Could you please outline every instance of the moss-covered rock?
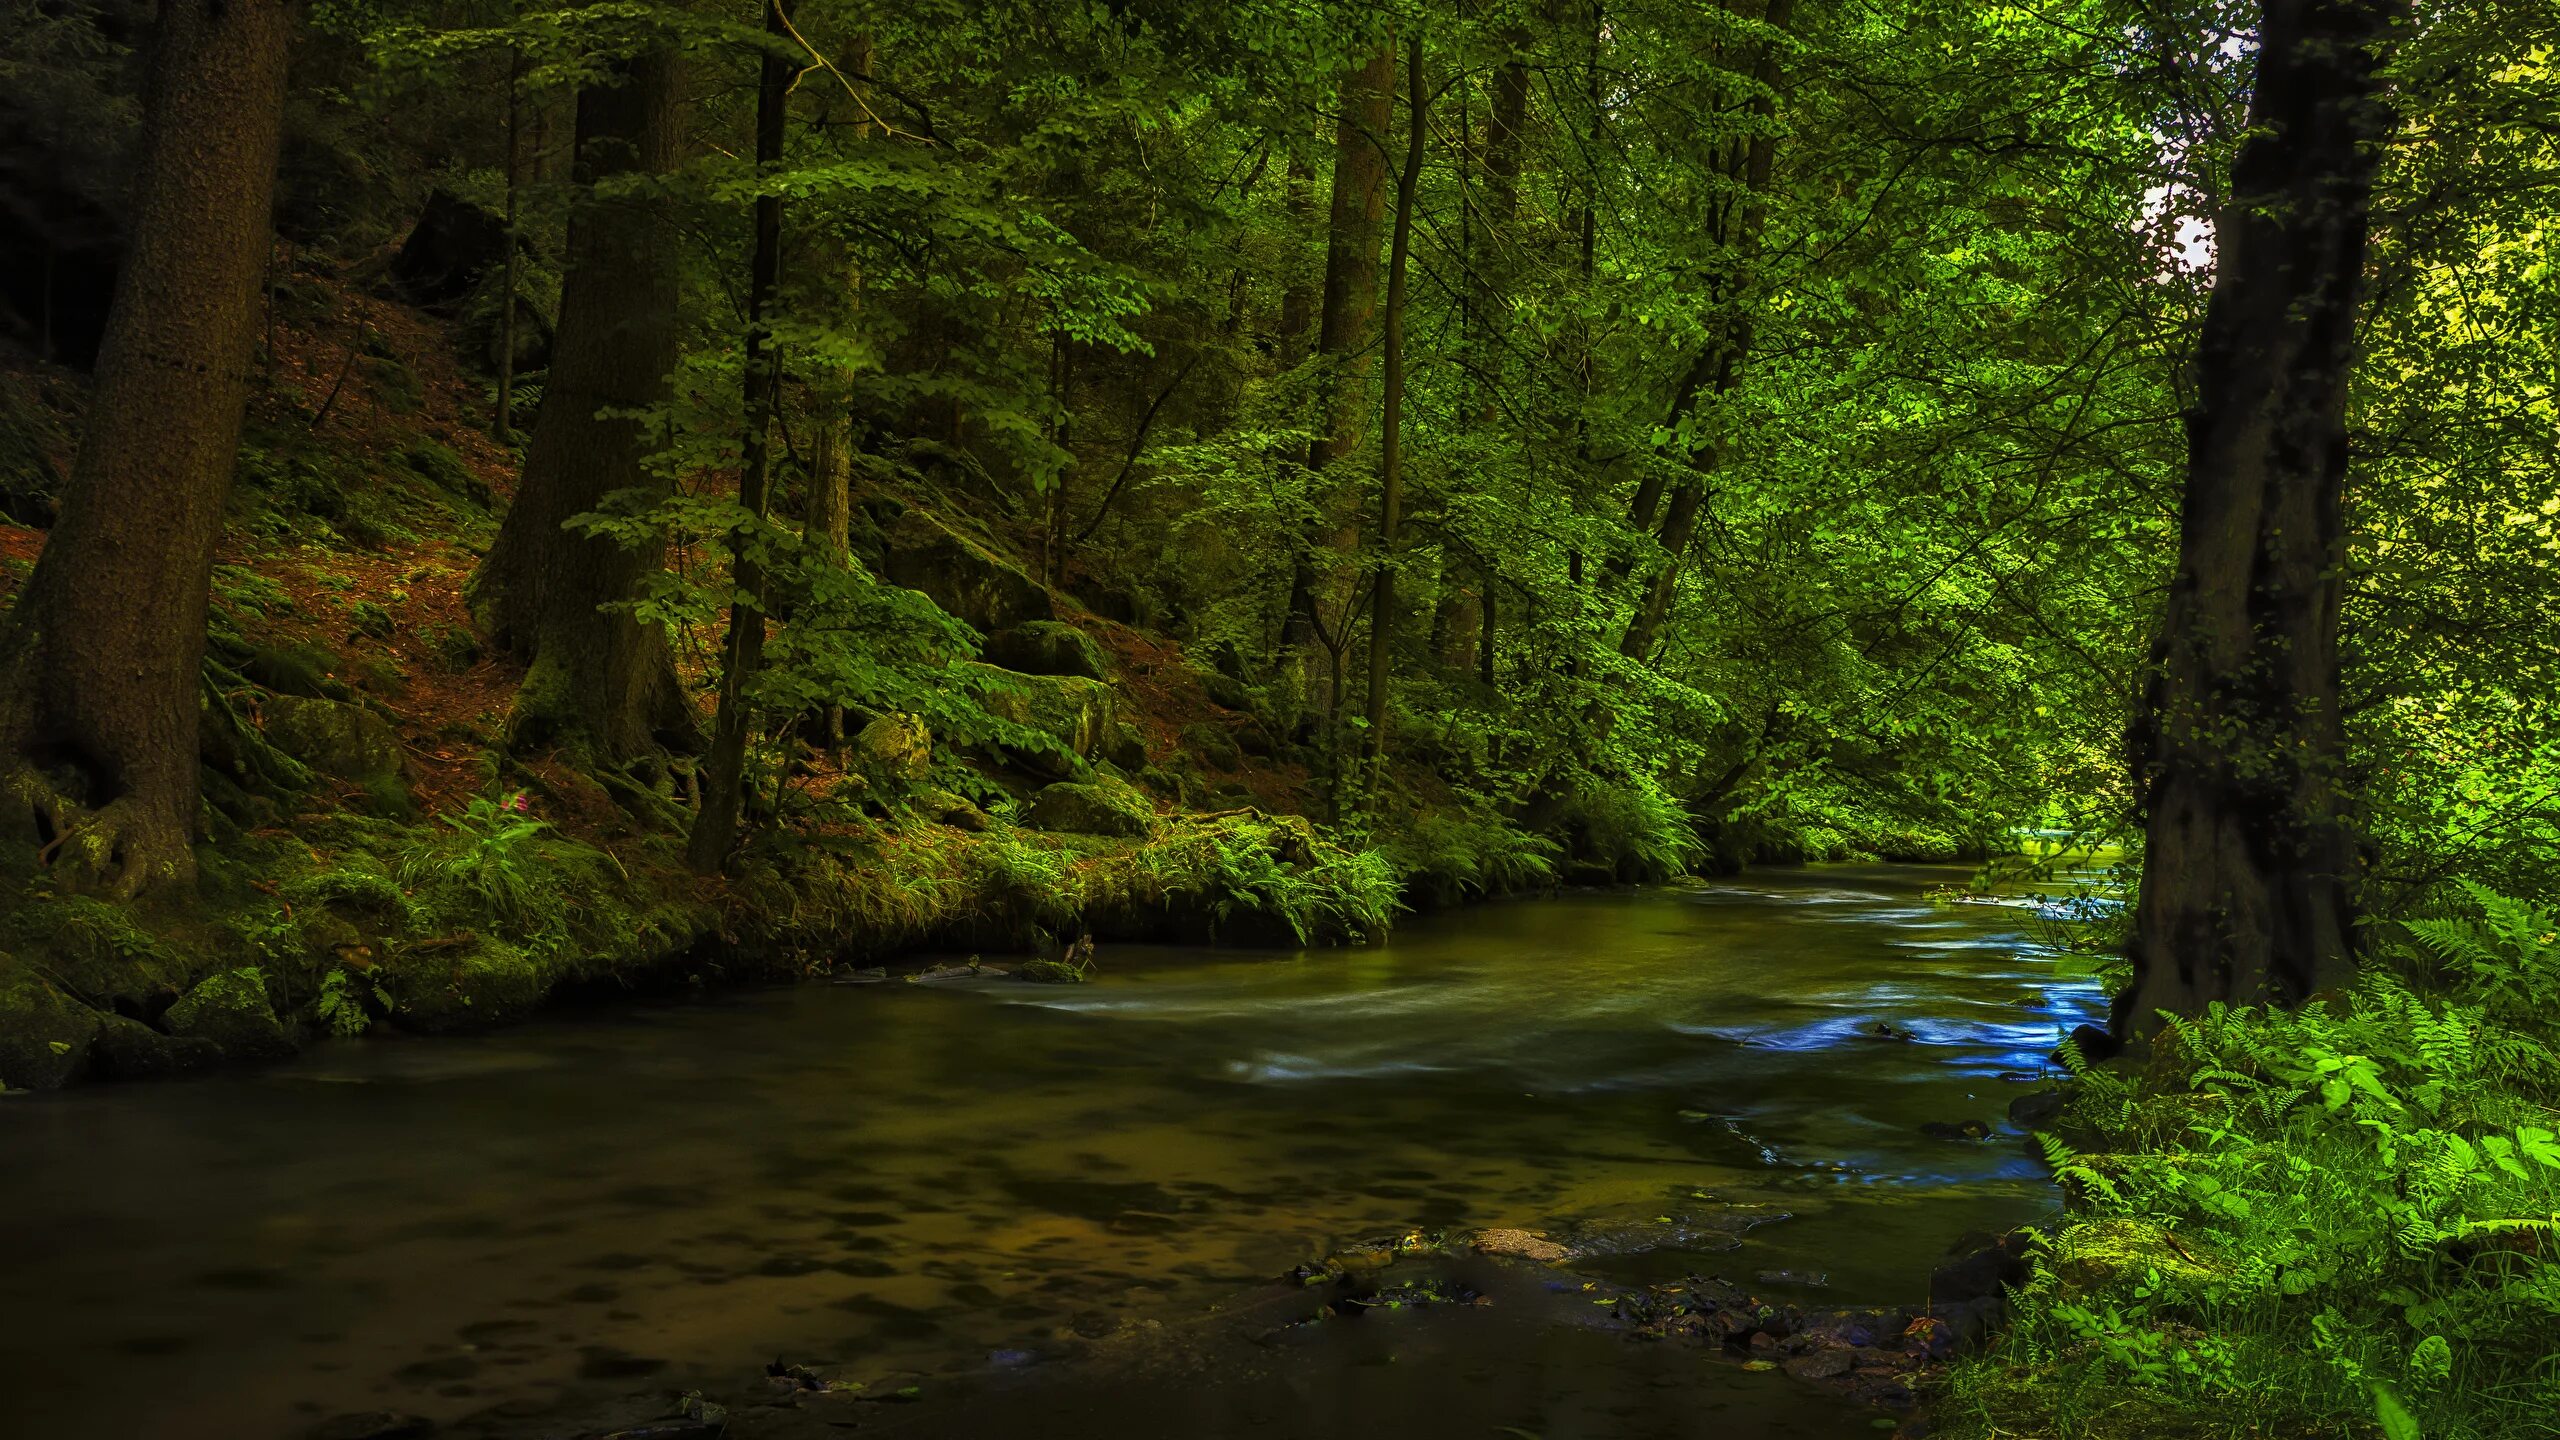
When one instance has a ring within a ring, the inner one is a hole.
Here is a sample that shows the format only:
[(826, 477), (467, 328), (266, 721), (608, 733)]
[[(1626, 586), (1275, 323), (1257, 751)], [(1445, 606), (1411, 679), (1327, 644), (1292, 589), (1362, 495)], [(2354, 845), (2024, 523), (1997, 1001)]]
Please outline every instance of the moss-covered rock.
[(66, 995), (47, 980), (6, 955), (0, 953), (0, 1087), (51, 1091), (79, 1077), (86, 1067), (99, 1022), (99, 1013)]
[(918, 808), (939, 823), (967, 832), (982, 832), (990, 827), (990, 819), (981, 808), (966, 798), (952, 791), (937, 788), (924, 790), (915, 797)]
[(388, 722), (359, 704), (279, 695), (264, 706), (265, 734), (273, 744), (320, 773), (360, 784), (382, 780), (399, 780), (404, 756), (396, 733)]
[(1048, 592), (1023, 571), (923, 511), (911, 508), (899, 516), (883, 535), (883, 575), (892, 583), (923, 592), (945, 611), (990, 635), (1030, 621), (1051, 619), (1054, 607)]
[(397, 957), (386, 970), (386, 986), (395, 997), (393, 1017), (403, 1028), (424, 1033), (443, 1033), (484, 1028), (523, 1018), (541, 1003), (557, 979), (536, 958), (517, 947), (481, 937), (462, 947), (444, 947)]
[(1224, 726), (1204, 722), (1185, 725), (1180, 733), (1183, 746), (1188, 752), (1213, 769), (1232, 772), (1242, 764), (1242, 754), (1231, 732)]
[[(967, 668), (982, 680), (980, 703), (989, 714), (1046, 735), (1075, 758), (1092, 758), (1101, 747), (1117, 721), (1116, 695), (1109, 685), (1083, 677), (1021, 675), (973, 662)], [(1056, 758), (1013, 749), (1007, 758), (1032, 773), (1048, 779), (1064, 779), (1074, 767)]]
[(1026, 812), (1026, 824), (1037, 830), (1141, 838), (1152, 831), (1156, 816), (1143, 795), (1124, 782), (1099, 779), (1089, 782), (1064, 782), (1047, 785), (1034, 797)]
[(348, 697), (348, 688), (336, 678), (342, 662), (336, 654), (315, 643), (280, 647), (263, 647), (252, 652), (239, 668), (244, 677), (277, 694), (304, 698), (342, 700)]
[(878, 716), (866, 724), (850, 741), (853, 760), (875, 777), (913, 783), (923, 780), (930, 771), (932, 756), (932, 736), (922, 720), (910, 714), (894, 712)]
[(217, 972), (203, 980), (171, 1006), (164, 1019), (170, 1034), (213, 1042), (225, 1058), (239, 1060), (279, 1058), (293, 1053), (297, 1048), (271, 1006), (262, 973), (253, 966)]
[(2050, 1268), (2067, 1289), (2079, 1292), (2101, 1291), (2127, 1279), (2145, 1280), (2155, 1271), (2167, 1285), (2193, 1290), (2227, 1277), (2227, 1267), (2216, 1257), (2164, 1227), (2136, 1218), (2109, 1218), (2084, 1221), (2067, 1228), (2051, 1242)]
[(1083, 631), (1068, 623), (1052, 620), (1027, 621), (989, 636), (983, 658), (996, 665), (1025, 674), (1051, 676), (1075, 676), (1099, 680), (1107, 677), (1107, 661), (1100, 645)]
[(122, 1015), (101, 1015), (92, 1056), (98, 1073), (110, 1079), (154, 1079), (192, 1072), (217, 1064), (225, 1057), (222, 1047), (214, 1041), (196, 1036), (167, 1035)]
[(119, 1000), (158, 1005), (175, 997), (190, 968), (188, 957), (139, 925), (124, 907), (81, 895), (0, 896), (0, 914), (15, 908), (0, 943), (7, 943), (30, 968), (39, 970), (68, 995), (103, 1010)]
[(1133, 776), (1144, 770), (1149, 764), (1148, 747), (1143, 732), (1136, 726), (1126, 721), (1118, 721), (1109, 726), (1096, 756)]
[(471, 471), (459, 455), (449, 447), (431, 439), (421, 438), (399, 454), (398, 460), (416, 475), (455, 498), (485, 509), (494, 503), (494, 496), (487, 482)]

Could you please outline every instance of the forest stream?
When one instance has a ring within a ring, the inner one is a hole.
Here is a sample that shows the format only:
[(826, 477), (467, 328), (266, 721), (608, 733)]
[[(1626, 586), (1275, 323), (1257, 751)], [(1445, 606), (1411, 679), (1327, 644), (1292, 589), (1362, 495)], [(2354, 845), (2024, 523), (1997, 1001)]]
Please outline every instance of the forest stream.
[[(2001, 1117), (2061, 1034), (2100, 1009), (2095, 985), (2057, 973), (2033, 900), (1932, 904), (1956, 868), (1826, 867), (1668, 889), (1501, 903), (1410, 920), (1385, 945), (1299, 954), (1105, 946), (1093, 983), (818, 984), (613, 1007), (468, 1039), (342, 1042), (263, 1072), (0, 1102), (0, 1207), (18, 1240), (0, 1282), (0, 1379), (9, 1434), (283, 1440), (347, 1411), (411, 1412), (458, 1433), (528, 1433), (600, 1395), (739, 1390), (779, 1356), (867, 1384), (798, 1434), (1287, 1435), (1870, 1435), (1874, 1413), (1686, 1346), (1636, 1344), (1604, 1328), (1572, 1279), (1521, 1265), (1480, 1304), (1272, 1333), (1306, 1302), (1273, 1282), (1349, 1241), (1415, 1231), (1520, 1225), (1608, 1252), (1581, 1272), (1638, 1281), (1714, 1272), (1808, 1304), (1915, 1303), (1951, 1240), (2051, 1213), (2058, 1197)], [(1924, 1124), (1990, 1123), (1990, 1140), (1933, 1139)], [(1127, 1350), (1107, 1381), (1092, 1351)]]

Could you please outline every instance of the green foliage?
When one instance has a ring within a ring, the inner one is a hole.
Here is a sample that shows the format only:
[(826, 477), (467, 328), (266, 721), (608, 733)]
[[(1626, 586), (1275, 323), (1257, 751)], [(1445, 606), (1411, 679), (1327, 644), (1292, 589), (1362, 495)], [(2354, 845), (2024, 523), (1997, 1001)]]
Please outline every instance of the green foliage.
[(1310, 831), (1278, 821), (1243, 819), (1186, 828), (1142, 848), (1132, 861), (1137, 881), (1128, 899), (1143, 904), (1176, 904), (1203, 909), (1214, 932), (1242, 920), (1281, 925), (1300, 944), (1358, 940), (1383, 934), (1399, 907), (1397, 875), (1387, 857), (1375, 850), (1349, 850), (1315, 839)]
[[(2350, 993), (2290, 1012), (2222, 1008), (2171, 1023), (2148, 1070), (2133, 1078), (2090, 1069), (2065, 1045), (2079, 1087), (2064, 1132), (2094, 1138), (2103, 1154), (2040, 1136), (2055, 1173), (2078, 1196), (2078, 1216), (2016, 1306), (2017, 1328), (1993, 1356), (1959, 1370), (1950, 1390), (1969, 1421), (2002, 1428), (2082, 1417), (2092, 1435), (2149, 1434), (2168, 1417), (2209, 1435), (2338, 1428), (2371, 1418), (2389, 1432), (2448, 1437), (2498, 1436), (2560, 1404), (2543, 1337), (2560, 1318), (2560, 985), (2550, 952), (2560, 916), (2467, 884), (2468, 912), (2417, 919)], [(2140, 1262), (2095, 1268), (2072, 1260), (2075, 1237), (2107, 1225), (2139, 1224), (2157, 1239)], [(2101, 1422), (2127, 1386), (2139, 1403)], [(2441, 979), (2442, 988), (2411, 989), (2409, 973)]]
[(425, 832), (408, 846), (394, 866), (400, 882), (410, 888), (422, 913), (438, 925), (464, 929), (499, 927), (537, 958), (546, 958), (571, 943), (571, 916), (601, 888), (613, 860), (598, 849), (556, 836), (548, 823), (485, 797), (474, 797), (462, 811), (444, 816), (442, 832)]
[(1443, 903), (1540, 889), (1555, 883), (1561, 847), (1552, 839), (1525, 831), (1487, 809), (1428, 809), (1416, 810), (1397, 825), (1381, 831), (1379, 851), (1406, 881)]
[(370, 1027), (375, 1013), (389, 1013), (395, 1002), (388, 988), (369, 974), (352, 975), (345, 968), (332, 968), (322, 980), (315, 1007), (315, 1015), (330, 1033), (345, 1037), (360, 1036)]

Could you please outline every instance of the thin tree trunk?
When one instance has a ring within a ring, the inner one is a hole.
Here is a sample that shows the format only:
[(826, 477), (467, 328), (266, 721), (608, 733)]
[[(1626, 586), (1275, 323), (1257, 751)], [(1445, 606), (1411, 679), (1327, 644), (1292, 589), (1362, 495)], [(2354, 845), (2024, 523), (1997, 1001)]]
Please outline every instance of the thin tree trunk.
[(1368, 787), (1373, 795), (1382, 779), (1386, 756), (1385, 731), (1392, 674), (1393, 638), (1399, 619), (1395, 580), (1402, 499), (1403, 410), (1406, 386), (1405, 363), (1407, 276), (1414, 207), (1423, 163), (1428, 99), (1422, 41), (1418, 33), (1407, 41), (1406, 83), (1409, 135), (1402, 171), (1398, 177), (1383, 329), (1379, 554), (1373, 583), (1366, 697)]
[(575, 533), (563, 527), (619, 490), (664, 495), (668, 482), (647, 468), (652, 443), (644, 425), (621, 414), (658, 405), (679, 355), (677, 243), (659, 201), (647, 195), (597, 196), (604, 182), (666, 174), (678, 160), (680, 116), (676, 60), (662, 51), (635, 57), (577, 95), (574, 174), (585, 193), (570, 218), (560, 315), (546, 390), (530, 439), (519, 491), (471, 586), (472, 607), (496, 648), (531, 666), (516, 698), (510, 741), (522, 747), (568, 741), (604, 760), (628, 758), (661, 743), (698, 744), (698, 723), (678, 681), (664, 628), (605, 607), (634, 598), (643, 579), (664, 567), (664, 550)]
[[(853, 439), (850, 419), (839, 411), (818, 423), (813, 437), (808, 494), (803, 533), (804, 546), (815, 554), (819, 563), (841, 571), (850, 565), (850, 498)], [(841, 743), (845, 734), (843, 706), (829, 705), (823, 715), (824, 738), (829, 745)]]
[(1285, 207), (1288, 220), (1286, 231), (1291, 243), (1286, 263), (1278, 326), (1279, 356), (1283, 369), (1293, 367), (1304, 358), (1307, 333), (1315, 310), (1316, 292), (1311, 269), (1297, 250), (1311, 229), (1313, 211), (1311, 166), (1302, 149), (1292, 146), (1288, 156), (1284, 180)]
[[(1691, 412), (1708, 385), (1719, 399), (1737, 388), (1751, 348), (1749, 268), (1756, 258), (1765, 221), (1765, 197), (1771, 183), (1776, 147), (1774, 98), (1767, 92), (1777, 83), (1780, 57), (1775, 43), (1763, 43), (1755, 64), (1755, 78), (1764, 89), (1750, 107), (1759, 127), (1739, 148), (1735, 179), (1740, 180), (1741, 199), (1724, 201), (1718, 224), (1736, 270), (1722, 279), (1726, 314), (1718, 318), (1719, 334), (1694, 362), (1677, 391), (1671, 413), (1674, 427)], [(1706, 483), (1722, 460), (1721, 442), (1689, 450), (1686, 467), (1663, 518), (1658, 565), (1620, 643), (1621, 655), (1640, 660), (1649, 656), (1674, 603), (1681, 566), (1706, 501)], [(1767, 0), (1761, 19), (1774, 30), (1785, 31), (1791, 23), (1793, 0)], [(1634, 518), (1639, 527), (1648, 522), (1659, 484), (1649, 478), (1640, 486)]]
[(257, 295), (270, 247), (270, 216), (294, 7), (285, 0), (163, 0), (158, 26), (128, 249), (99, 354), (86, 426), (57, 524), (0, 636), (0, 785), (11, 831), (32, 831), (64, 886), (123, 897), (192, 884), (197, 811), (199, 694), (211, 568), (238, 449), (258, 327)]
[(498, 343), (499, 356), (493, 436), (500, 444), (512, 443), (512, 405), (517, 327), (517, 297), (520, 278), (520, 169), (523, 57), (522, 49), (511, 46), (507, 95), (506, 150), (504, 181), (504, 216), (506, 252), (504, 260)]
[[(1333, 518), (1339, 487), (1326, 488), (1323, 473), (1336, 460), (1358, 449), (1363, 439), (1370, 333), (1377, 305), (1380, 227), (1384, 214), (1385, 166), (1384, 133), (1390, 121), (1396, 80), (1395, 51), (1389, 45), (1342, 81), (1318, 353), (1325, 370), (1320, 382), (1321, 418), (1306, 461), (1320, 514), (1312, 533), (1300, 538), (1282, 643), (1294, 652), (1302, 673), (1311, 667), (1310, 643), (1320, 643), (1335, 656), (1336, 674), (1346, 638), (1324, 622), (1315, 551), (1320, 543), (1340, 550), (1355, 542)], [(1328, 693), (1316, 706), (1329, 715), (1338, 711), (1341, 696)]]
[[(745, 693), (761, 664), (766, 625), (765, 580), (755, 552), (760, 539), (755, 529), (740, 529), (733, 545), (734, 587), (721, 683), (702, 804), (687, 844), (688, 865), (701, 874), (719, 871), (734, 843), (744, 790), (743, 766), (753, 716)], [(769, 330), (780, 278), (782, 203), (779, 194), (759, 193), (753, 205), (754, 237), (742, 364), (744, 429), (738, 496), (740, 506), (759, 528), (769, 508), (770, 468), (769, 435), (779, 393), (780, 361)], [(797, 74), (780, 47), (790, 39), (778, 0), (764, 0), (765, 30), (770, 43), (760, 58), (755, 154), (759, 174), (769, 178), (782, 162), (789, 90)]]
[(2199, 348), (2178, 564), (2151, 657), (2150, 681), (2128, 743), (2148, 840), (2131, 950), (2133, 981), (2113, 1015), (2118, 1035), (2149, 1034), (2162, 1011), (2193, 1015), (2212, 1002), (2292, 1004), (2352, 977), (2354, 844), (2341, 789), (2338, 638), (2345, 558), (2341, 512), (2349, 457), (2345, 413), (2367, 248), (2369, 202), (2380, 151), (2396, 120), (2377, 71), (2379, 50), (2410, 11), (2408, 0), (2265, 0), (2248, 135), (2234, 162), (2231, 200), (2217, 228), (2217, 272)]
[[(1501, 384), (1507, 351), (1513, 236), (1518, 210), (1520, 173), (1529, 84), (1526, 62), (1516, 56), (1495, 69), (1485, 152), (1486, 222), (1475, 233), (1473, 272), (1474, 310), (1478, 316), (1475, 377), (1486, 388), (1476, 416), (1479, 425), (1490, 421)], [(1511, 37), (1516, 48), (1522, 37)]]

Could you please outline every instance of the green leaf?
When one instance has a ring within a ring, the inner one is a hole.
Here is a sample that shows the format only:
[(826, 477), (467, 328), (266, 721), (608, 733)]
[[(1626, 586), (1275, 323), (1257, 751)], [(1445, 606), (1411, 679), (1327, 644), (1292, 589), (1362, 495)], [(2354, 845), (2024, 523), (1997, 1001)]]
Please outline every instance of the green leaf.
[(2386, 1386), (2376, 1383), (2372, 1388), (2377, 1421), (2386, 1440), (2423, 1440), (2421, 1428), (2416, 1418)]

